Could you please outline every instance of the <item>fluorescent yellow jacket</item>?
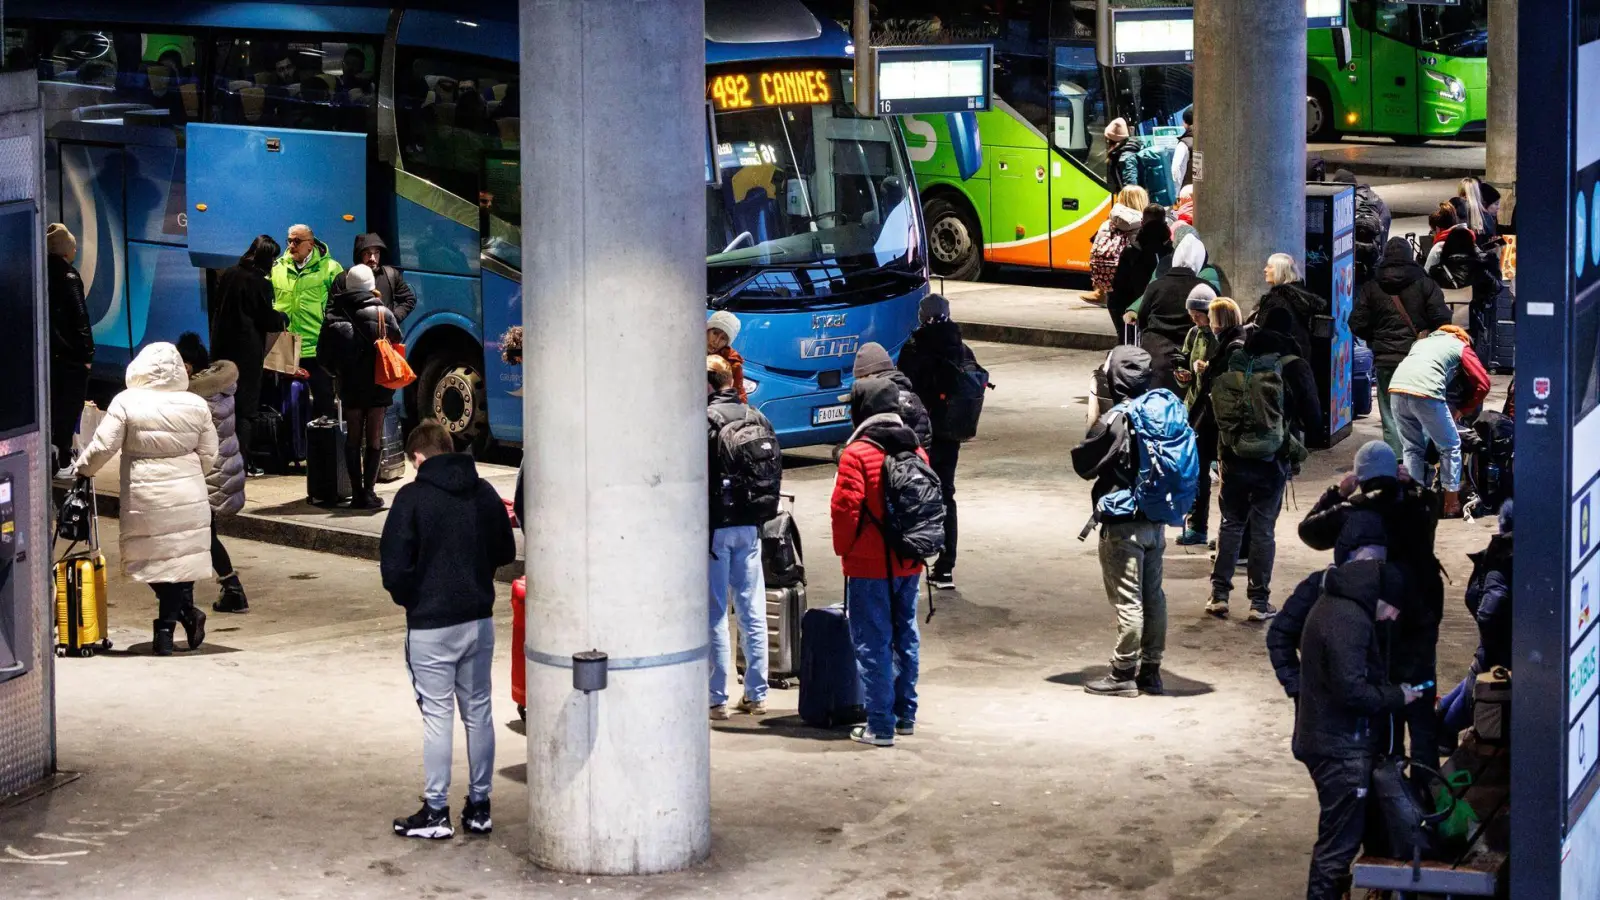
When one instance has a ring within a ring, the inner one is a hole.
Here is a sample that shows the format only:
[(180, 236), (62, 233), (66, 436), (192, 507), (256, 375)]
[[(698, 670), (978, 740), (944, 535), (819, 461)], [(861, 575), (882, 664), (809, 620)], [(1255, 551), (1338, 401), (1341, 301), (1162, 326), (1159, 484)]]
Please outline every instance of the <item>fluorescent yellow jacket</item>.
[(302, 357), (314, 357), (333, 280), (344, 271), (342, 265), (330, 256), (326, 245), (318, 239), (304, 266), (297, 271), (291, 256), (287, 252), (274, 263), (270, 277), (274, 293), (274, 308), (288, 316), (290, 330), (302, 337)]

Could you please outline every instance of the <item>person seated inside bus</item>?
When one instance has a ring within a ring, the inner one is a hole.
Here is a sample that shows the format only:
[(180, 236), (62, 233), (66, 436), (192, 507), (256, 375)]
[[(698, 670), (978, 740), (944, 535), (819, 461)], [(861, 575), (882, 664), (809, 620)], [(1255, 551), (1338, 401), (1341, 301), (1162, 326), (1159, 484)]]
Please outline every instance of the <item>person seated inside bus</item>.
[(370, 100), (373, 94), (372, 79), (367, 72), (367, 55), (359, 46), (351, 45), (344, 52), (341, 73), (338, 78), (337, 91), (352, 102), (359, 102), (364, 98)]

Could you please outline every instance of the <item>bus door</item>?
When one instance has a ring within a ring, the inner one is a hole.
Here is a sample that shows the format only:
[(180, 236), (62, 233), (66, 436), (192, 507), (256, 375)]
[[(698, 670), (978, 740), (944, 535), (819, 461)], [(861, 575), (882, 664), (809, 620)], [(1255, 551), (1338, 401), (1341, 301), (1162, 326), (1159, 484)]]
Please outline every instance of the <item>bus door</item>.
[(1035, 123), (1045, 121), (1049, 101), (1045, 86), (1048, 68), (1043, 57), (1004, 54), (996, 57), (996, 96), (1010, 99), (1008, 103), (997, 99), (994, 108), (1001, 115), (992, 115), (983, 125), (984, 158), (991, 184), (988, 232), (984, 235), (987, 262), (1044, 267), (1051, 266), (1050, 164), (1052, 155), (1046, 140)]
[(1051, 147), (1049, 204), (1052, 238), (1052, 264), (1055, 268), (1087, 270), (1093, 236), (1111, 207), (1104, 187), (1085, 170), (1091, 167), (1104, 176), (1105, 147), (1104, 134), (1107, 118), (1103, 76), (1092, 43), (1060, 44), (1054, 46), (1054, 71), (1051, 80), (1052, 116), (1047, 134)]
[(1361, 130), (1398, 134), (1415, 134), (1418, 130), (1418, 67), (1416, 45), (1420, 23), (1416, 5), (1412, 4), (1386, 2), (1373, 4), (1374, 25), (1368, 54), (1371, 107), (1370, 119)]
[(492, 437), (500, 442), (521, 442), (523, 377), (518, 336), (522, 322), (521, 277), (522, 259), (520, 156), (514, 147), (508, 152), (486, 154), (479, 198), (482, 253), (480, 263), (486, 401)]

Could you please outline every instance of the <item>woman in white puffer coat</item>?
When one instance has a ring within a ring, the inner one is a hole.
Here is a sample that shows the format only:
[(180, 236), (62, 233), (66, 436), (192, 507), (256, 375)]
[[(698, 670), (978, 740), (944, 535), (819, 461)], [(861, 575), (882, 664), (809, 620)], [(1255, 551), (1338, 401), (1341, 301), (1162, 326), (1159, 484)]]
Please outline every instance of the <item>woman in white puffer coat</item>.
[(194, 332), (185, 332), (176, 344), (189, 376), (189, 391), (203, 398), (207, 403), (218, 438), (218, 455), (206, 478), (210, 494), (212, 532), (210, 550), (213, 570), (221, 588), (219, 597), (212, 605), (213, 611), (239, 613), (248, 612), (247, 597), (230, 557), (217, 532), (217, 518), (234, 516), (243, 509), (245, 500), (246, 470), (245, 449), (239, 444), (236, 398), (239, 382), (239, 370), (233, 362), (225, 360), (212, 361), (202, 338)]
[(219, 444), (206, 401), (188, 391), (188, 379), (183, 362), (174, 344), (162, 342), (149, 345), (129, 364), (125, 376), (126, 389), (113, 399), (99, 427), (74, 466), (77, 476), (94, 477), (116, 453), (121, 452), (120, 552), (123, 572), (135, 580), (150, 585), (158, 597), (159, 611), (154, 623), (154, 653), (171, 655), (176, 624), (183, 624), (190, 649), (198, 649), (204, 638), (205, 614), (193, 605), (193, 582), (211, 577), (211, 509), (205, 475), (214, 466)]

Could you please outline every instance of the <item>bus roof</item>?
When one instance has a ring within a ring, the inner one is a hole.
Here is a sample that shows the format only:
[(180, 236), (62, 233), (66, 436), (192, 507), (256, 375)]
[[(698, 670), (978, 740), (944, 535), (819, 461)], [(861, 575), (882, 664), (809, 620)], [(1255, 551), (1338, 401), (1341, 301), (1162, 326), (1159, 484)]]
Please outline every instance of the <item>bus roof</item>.
[[(391, 9), (404, 8), (399, 43), (515, 61), (517, 53), (516, 24), (503, 0), (407, 0), (398, 4), (390, 0), (231, 0), (217, 3), (206, 0), (76, 0), (68, 5), (55, 0), (9, 0), (6, 11), (16, 18), (183, 28), (220, 28), (348, 34), (384, 34)], [(850, 36), (832, 20), (815, 15), (798, 0), (773, 0), (753, 4), (743, 0), (707, 0), (706, 55), (707, 64), (786, 58), (853, 58)]]

